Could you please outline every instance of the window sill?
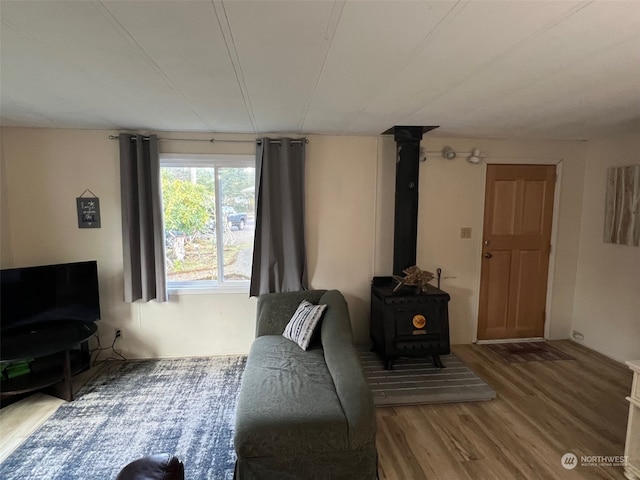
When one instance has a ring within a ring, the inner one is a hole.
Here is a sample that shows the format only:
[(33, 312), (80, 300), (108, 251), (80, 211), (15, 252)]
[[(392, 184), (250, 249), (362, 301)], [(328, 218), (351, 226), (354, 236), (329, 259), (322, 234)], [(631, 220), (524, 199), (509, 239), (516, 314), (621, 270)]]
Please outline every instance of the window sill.
[(181, 283), (177, 282), (168, 285), (167, 288), (169, 296), (192, 295), (204, 294), (208, 295), (227, 294), (242, 294), (249, 295), (249, 282), (240, 282), (233, 284), (214, 284), (210, 282), (204, 282), (200, 283), (196, 282), (189, 282)]

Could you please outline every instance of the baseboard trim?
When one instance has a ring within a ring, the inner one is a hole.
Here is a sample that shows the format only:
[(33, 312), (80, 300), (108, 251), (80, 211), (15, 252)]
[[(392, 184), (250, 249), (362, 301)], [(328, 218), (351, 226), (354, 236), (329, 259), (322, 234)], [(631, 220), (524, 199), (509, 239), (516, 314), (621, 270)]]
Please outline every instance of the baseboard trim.
[(523, 343), (542, 342), (547, 340), (541, 337), (532, 337), (530, 338), (522, 338), (506, 339), (484, 340), (477, 340), (476, 343), (481, 345), (486, 344), (490, 344), (513, 343)]
[[(580, 341), (573, 338), (568, 338), (568, 340), (577, 345), (597, 354), (605, 358), (613, 361), (617, 363), (626, 368), (626, 360), (617, 359), (606, 353), (600, 351), (590, 346), (584, 344), (583, 341)], [(627, 360), (633, 360), (632, 358)]]

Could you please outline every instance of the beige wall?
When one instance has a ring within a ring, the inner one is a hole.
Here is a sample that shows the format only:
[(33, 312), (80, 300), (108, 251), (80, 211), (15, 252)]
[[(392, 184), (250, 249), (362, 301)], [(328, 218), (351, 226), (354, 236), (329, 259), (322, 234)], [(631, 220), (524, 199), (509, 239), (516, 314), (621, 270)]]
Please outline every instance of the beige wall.
[(584, 335), (584, 345), (618, 360), (640, 359), (640, 248), (606, 243), (603, 240), (606, 176), (608, 167), (631, 165), (640, 163), (640, 131), (635, 134), (589, 141), (586, 155), (586, 167), (583, 205), (575, 298), (573, 329)]
[[(244, 294), (208, 294), (172, 296), (169, 303), (125, 304), (122, 300), (122, 256), (117, 142), (108, 139), (109, 131), (5, 128), (1, 130), (2, 174), (2, 267), (94, 259), (99, 261), (103, 343), (111, 341), (114, 328), (123, 329), (122, 350), (130, 357), (149, 357), (240, 353), (248, 351), (254, 333), (255, 301)], [(364, 343), (368, 341), (369, 286), (372, 275), (390, 275), (392, 264), (393, 192), (395, 181), (395, 145), (389, 137), (311, 136), (307, 151), (307, 230), (309, 275), (311, 288), (339, 288), (348, 299), (356, 341)], [(598, 244), (602, 236), (589, 212), (603, 203), (589, 195), (600, 177), (596, 168), (609, 144), (604, 141), (587, 148), (586, 142), (507, 141), (443, 138), (428, 133), (422, 143), (426, 150), (439, 151), (445, 143), (462, 152), (477, 146), (494, 162), (559, 162), (562, 166), (548, 332), (550, 338), (569, 338), (572, 327), (584, 332), (587, 344), (615, 357), (613, 341), (600, 346), (595, 340), (603, 324), (589, 311), (595, 310), (591, 289), (602, 286), (599, 270), (615, 264), (617, 270), (629, 269), (638, 249)], [(462, 158), (447, 162), (434, 153), (421, 166), (419, 228), (417, 262), (422, 268), (444, 270), (443, 288), (451, 294), (451, 334), (453, 343), (468, 343), (474, 339), (478, 294), (485, 165), (471, 165)], [(162, 142), (161, 151), (168, 153), (253, 153), (252, 143), (170, 142)], [(101, 198), (102, 229), (77, 229), (75, 198), (87, 187)], [(625, 297), (612, 305), (622, 320), (620, 338), (637, 334), (637, 319), (629, 316), (638, 305)], [(210, 138), (205, 134), (165, 133), (162, 137)], [(616, 291), (632, 284), (633, 270), (615, 286)], [(472, 239), (460, 239), (462, 226), (473, 228)], [(623, 251), (623, 259), (610, 258), (608, 251)], [(252, 139), (241, 135), (219, 135), (215, 138)], [(588, 174), (585, 180), (584, 157), (588, 153)], [(581, 234), (597, 240), (585, 240), (578, 250)], [(587, 208), (582, 213), (583, 183)], [(604, 260), (589, 260), (603, 254)]]
[[(102, 311), (100, 326), (104, 344), (110, 342), (115, 328), (123, 329), (122, 348), (127, 357), (203, 355), (247, 352), (253, 337), (256, 300), (245, 294), (208, 294), (172, 296), (168, 304), (148, 303), (125, 304), (122, 300), (122, 259), (118, 143), (108, 139), (109, 131), (0, 128), (0, 214), (2, 267), (97, 259), (99, 267)], [(512, 141), (481, 139), (442, 138), (432, 132), (423, 139), (424, 150), (437, 152), (446, 144), (461, 152), (479, 147), (493, 163), (558, 163), (561, 168), (547, 330), (549, 338), (569, 338), (572, 328), (586, 335), (584, 344), (619, 360), (640, 356), (640, 329), (638, 284), (640, 279), (640, 249), (602, 243), (602, 226), (606, 167), (638, 162), (640, 135), (581, 142)], [(395, 182), (395, 144), (390, 137), (311, 136), (307, 151), (307, 231), (309, 276), (311, 288), (339, 288), (348, 300), (356, 340), (362, 344), (368, 341), (369, 286), (372, 275), (391, 275), (392, 265), (393, 194)], [(478, 299), (485, 165), (471, 165), (462, 158), (447, 162), (434, 153), (421, 166), (417, 264), (426, 269), (443, 268), (442, 288), (450, 293), (451, 340), (455, 343), (468, 343), (474, 339)], [(168, 142), (161, 142), (162, 153), (254, 153), (252, 143)], [(102, 220), (101, 229), (77, 229), (75, 198), (87, 188), (100, 197)], [(460, 227), (472, 227), (472, 239), (460, 239)], [(254, 137), (238, 135), (215, 136), (219, 138), (249, 139)], [(163, 138), (180, 138), (187, 134), (164, 133)], [(188, 134), (189, 138), (210, 138), (203, 134)]]
[[(475, 165), (467, 162), (463, 154), (452, 160), (442, 159), (438, 153), (432, 153), (420, 168), (417, 265), (434, 273), (439, 266), (443, 271), (442, 289), (450, 294), (450, 328), (452, 343), (471, 343), (476, 337), (476, 323), (479, 294), (480, 263), (483, 209), (486, 164)], [(585, 142), (535, 141), (517, 141), (482, 139), (442, 138), (433, 133), (425, 135), (421, 144), (426, 151), (440, 152), (443, 146), (449, 145), (459, 152), (468, 152), (478, 147), (487, 156), (486, 163), (555, 163), (561, 165), (560, 196), (557, 208), (558, 224), (550, 295), (547, 332), (549, 338), (568, 338), (573, 314), (573, 299), (577, 262), (583, 179)], [(390, 275), (392, 271), (393, 225), (393, 201), (395, 161), (395, 147), (392, 137), (382, 137), (380, 141), (376, 236), (375, 275)], [(460, 227), (472, 227), (472, 239), (460, 239)]]
[[(120, 202), (118, 141), (108, 140), (109, 131), (34, 129), (4, 129), (3, 138), (10, 229), (12, 240), (12, 266), (22, 266), (96, 259), (98, 263), (102, 318), (99, 324), (103, 344), (110, 344), (116, 327), (122, 329), (123, 334), (120, 346), (127, 357), (146, 357), (221, 354), (247, 351), (254, 332), (255, 300), (250, 300), (246, 294), (172, 296), (168, 304), (159, 304), (155, 302), (127, 304), (122, 301), (123, 277)], [(75, 198), (88, 188), (100, 198), (102, 229), (78, 229), (75, 208)], [(171, 147), (163, 143), (161, 148), (171, 151)], [(207, 143), (196, 143), (211, 148)]]
[(10, 233), (8, 206), (8, 201), (4, 159), (2, 137), (2, 129), (0, 129), (0, 268), (11, 265), (13, 256), (12, 251), (12, 245)]
[(374, 205), (376, 181), (377, 141), (376, 137), (343, 137), (311, 136), (307, 151), (306, 186), (306, 233), (310, 287), (315, 288), (334, 288), (343, 292), (349, 306), (355, 341), (360, 344), (367, 344), (369, 335), (370, 287), (374, 244)]
[[(102, 317), (99, 323), (103, 344), (111, 341), (115, 328), (122, 329), (121, 349), (129, 357), (152, 357), (219, 354), (247, 352), (254, 335), (256, 301), (245, 294), (199, 294), (172, 296), (166, 305), (154, 302), (127, 304), (122, 301), (122, 261), (118, 143), (108, 139), (110, 131), (5, 128), (1, 130), (4, 166), (2, 196), (9, 200), (2, 202), (2, 240), (9, 238), (10, 246), (3, 245), (3, 267), (20, 266), (98, 259)], [(368, 283), (370, 279), (373, 242), (373, 211), (371, 207), (375, 188), (376, 139), (371, 137), (311, 137), (307, 152), (307, 219), (310, 284), (312, 288), (340, 288), (349, 302), (356, 339), (365, 343), (368, 335)], [(251, 154), (256, 150), (252, 143), (171, 142), (161, 142), (161, 151), (165, 153), (226, 153)], [(75, 198), (88, 188), (100, 198), (102, 225), (101, 229), (77, 229)], [(163, 133), (162, 138), (211, 138), (201, 134)], [(256, 137), (237, 135), (216, 136), (216, 138), (251, 139)]]

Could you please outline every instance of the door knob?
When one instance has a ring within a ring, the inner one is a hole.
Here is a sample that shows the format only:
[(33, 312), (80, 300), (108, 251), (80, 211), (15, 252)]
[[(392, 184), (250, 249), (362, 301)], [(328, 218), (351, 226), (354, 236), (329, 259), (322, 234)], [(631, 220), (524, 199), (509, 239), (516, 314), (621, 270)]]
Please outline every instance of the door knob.
[(484, 255), (484, 259), (485, 258), (489, 259), (492, 258), (492, 254), (490, 253), (485, 253)]

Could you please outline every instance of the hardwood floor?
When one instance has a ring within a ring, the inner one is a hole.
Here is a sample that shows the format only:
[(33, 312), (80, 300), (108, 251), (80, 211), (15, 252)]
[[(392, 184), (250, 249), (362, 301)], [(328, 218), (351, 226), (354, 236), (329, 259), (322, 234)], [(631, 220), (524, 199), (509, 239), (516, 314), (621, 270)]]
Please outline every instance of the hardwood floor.
[[(487, 348), (479, 345), (457, 345), (452, 347), (455, 354), (495, 389), (498, 395), (496, 399), (486, 402), (377, 408), (379, 468), (380, 480), (405, 480), (440, 479), (444, 480), (595, 479), (624, 479), (622, 467), (592, 466), (578, 466), (572, 470), (565, 470), (559, 462), (563, 454), (570, 452), (580, 457), (584, 455), (623, 455), (628, 409), (626, 398), (630, 393), (632, 374), (625, 366), (567, 340), (549, 342), (554, 346), (573, 356), (575, 360), (507, 364)], [(8, 455), (24, 438), (58, 408), (60, 400), (40, 394), (0, 411), (0, 461)]]
[[(622, 466), (580, 466), (581, 456), (623, 455), (628, 409), (626, 398), (630, 392), (632, 376), (630, 370), (623, 365), (570, 341), (550, 341), (555, 347), (573, 356), (576, 360), (569, 360), (512, 364), (506, 363), (486, 347), (479, 345), (457, 345), (452, 347), (454, 353), (497, 391), (497, 398), (487, 402), (381, 408), (377, 410), (379, 467), (380, 480), (465, 479), (624, 479)], [(578, 459), (576, 469), (568, 470), (561, 465), (561, 457), (566, 453), (574, 453)]]
[[(59, 398), (40, 392), (29, 396), (17, 402), (0, 409), (0, 463), (4, 460), (59, 408), (65, 401)], [(104, 364), (92, 367), (89, 371), (81, 373), (73, 378), (73, 391), (76, 392), (95, 375), (100, 372)]]
[(37, 393), (18, 402), (5, 407), (0, 410), (0, 462), (2, 461), (57, 410), (65, 401), (42, 393)]

